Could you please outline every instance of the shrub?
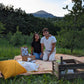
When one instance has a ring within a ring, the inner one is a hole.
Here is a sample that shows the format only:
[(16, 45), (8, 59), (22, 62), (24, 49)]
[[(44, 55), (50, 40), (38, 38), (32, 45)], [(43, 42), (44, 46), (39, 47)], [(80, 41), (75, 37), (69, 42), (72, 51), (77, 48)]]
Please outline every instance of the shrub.
[(16, 33), (14, 33), (14, 34), (11, 38), (11, 40), (10, 40), (13, 45), (16, 46), (22, 45), (24, 43), (24, 39), (22, 34), (18, 29), (18, 27)]
[(7, 37), (6, 37), (9, 42), (10, 42), (12, 35), (12, 33), (10, 31), (7, 35)]
[(32, 40), (33, 34), (31, 32), (30, 36), (27, 36), (26, 44), (27, 43), (29, 45), (31, 45), (31, 43), (33, 39)]

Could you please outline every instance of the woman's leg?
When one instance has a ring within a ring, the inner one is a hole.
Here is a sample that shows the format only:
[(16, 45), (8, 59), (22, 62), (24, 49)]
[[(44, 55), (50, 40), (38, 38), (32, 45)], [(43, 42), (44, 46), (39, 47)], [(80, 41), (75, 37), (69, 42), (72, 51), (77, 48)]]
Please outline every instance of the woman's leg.
[(39, 53), (35, 53), (34, 51), (33, 56), (34, 54), (36, 59), (40, 59), (40, 57)]

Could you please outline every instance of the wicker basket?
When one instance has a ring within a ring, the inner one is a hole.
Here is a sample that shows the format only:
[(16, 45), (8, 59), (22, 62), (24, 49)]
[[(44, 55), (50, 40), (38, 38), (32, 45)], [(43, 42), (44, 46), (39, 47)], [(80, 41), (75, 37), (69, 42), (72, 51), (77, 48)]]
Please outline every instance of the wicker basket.
[(22, 56), (22, 61), (27, 61), (28, 58), (31, 58), (31, 60), (35, 60), (35, 56), (33, 55), (29, 56)]

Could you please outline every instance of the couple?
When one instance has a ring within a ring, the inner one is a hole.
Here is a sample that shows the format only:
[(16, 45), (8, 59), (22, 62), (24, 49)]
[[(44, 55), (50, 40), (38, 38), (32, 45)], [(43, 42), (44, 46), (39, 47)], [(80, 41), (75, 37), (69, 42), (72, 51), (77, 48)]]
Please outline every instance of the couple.
[[(41, 38), (41, 41), (38, 33), (36, 33), (34, 34), (33, 41), (31, 45), (32, 46), (31, 49), (31, 54), (34, 55), (35, 55), (36, 59), (42, 59), (46, 61), (49, 61), (47, 60), (51, 61), (55, 60), (56, 49), (55, 44), (56, 46), (56, 38), (50, 34), (49, 33), (48, 28), (44, 28), (42, 32), (43, 32), (44, 37)], [(43, 53), (44, 48), (45, 46), (45, 50)]]

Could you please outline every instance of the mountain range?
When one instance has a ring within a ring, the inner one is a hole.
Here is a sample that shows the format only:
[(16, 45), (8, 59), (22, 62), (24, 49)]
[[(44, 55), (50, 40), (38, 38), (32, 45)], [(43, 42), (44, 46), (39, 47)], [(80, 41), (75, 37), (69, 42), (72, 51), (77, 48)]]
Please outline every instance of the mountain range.
[(34, 13), (30, 13), (36, 17), (47, 18), (53, 18), (57, 16), (54, 16), (54, 15), (43, 10), (41, 10)]

